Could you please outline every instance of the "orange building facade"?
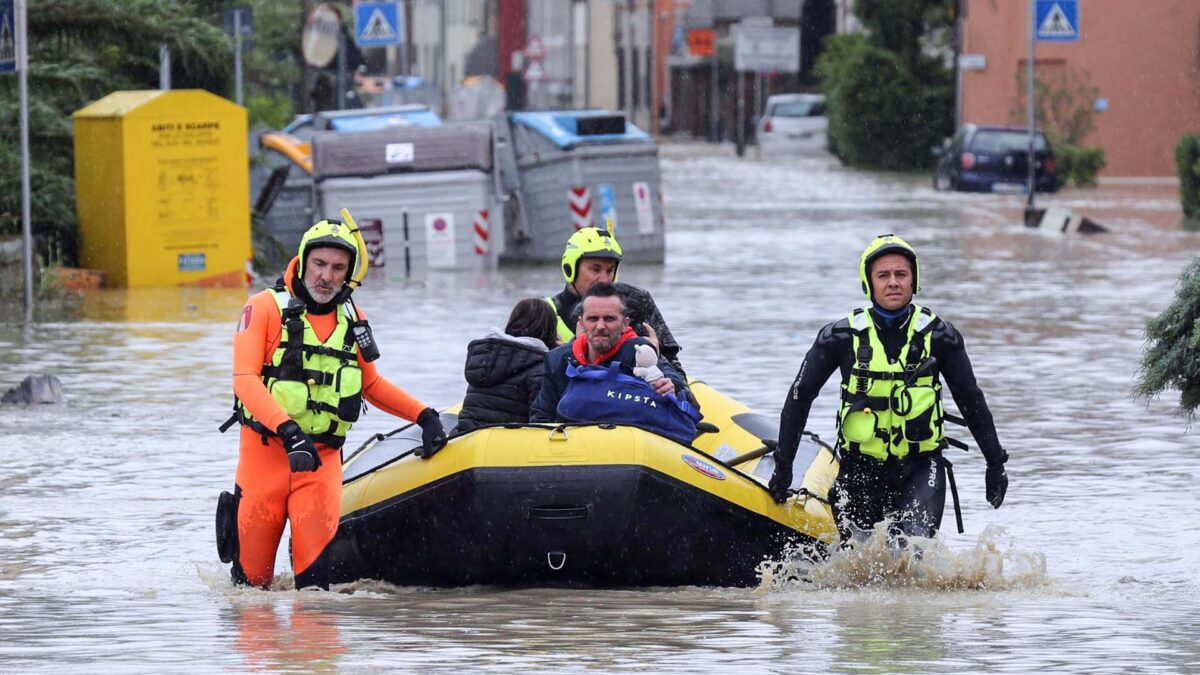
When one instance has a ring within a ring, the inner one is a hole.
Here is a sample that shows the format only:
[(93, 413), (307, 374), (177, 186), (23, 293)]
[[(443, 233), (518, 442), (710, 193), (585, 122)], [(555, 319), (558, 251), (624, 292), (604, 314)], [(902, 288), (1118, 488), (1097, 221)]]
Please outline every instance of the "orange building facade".
[[(1034, 62), (1038, 80), (1053, 81), (1064, 76), (1088, 83), (1098, 90), (1093, 102), (1095, 129), (1081, 144), (1105, 149), (1108, 164), (1101, 177), (1150, 177), (1175, 175), (1174, 149), (1181, 135), (1200, 131), (1200, 0), (1079, 0), (1079, 39), (1074, 42), (1036, 42)], [(1028, 0), (961, 0), (964, 9), (962, 54), (984, 56), (983, 69), (961, 71), (961, 118), (964, 123), (997, 124), (1025, 123), (1024, 112), (1014, 119), (1014, 112), (1023, 110), (1023, 81), (1027, 60), (1030, 13)]]

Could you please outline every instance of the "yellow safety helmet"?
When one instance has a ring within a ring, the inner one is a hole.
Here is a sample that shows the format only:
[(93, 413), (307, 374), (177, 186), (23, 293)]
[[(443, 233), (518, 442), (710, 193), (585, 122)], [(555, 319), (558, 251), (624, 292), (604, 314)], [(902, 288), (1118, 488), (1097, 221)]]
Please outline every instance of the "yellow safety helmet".
[(350, 255), (349, 270), (355, 270), (356, 258), (358, 254), (358, 244), (350, 227), (340, 221), (331, 219), (325, 219), (314, 224), (306, 231), (301, 240), (298, 251), (299, 265), (297, 272), (303, 278), (307, 254), (315, 249), (325, 247), (336, 248), (347, 251)]
[(860, 278), (863, 291), (868, 299), (872, 299), (872, 291), (869, 275), (869, 270), (872, 263), (881, 256), (888, 254), (899, 254), (905, 256), (911, 262), (913, 277), (913, 289), (914, 295), (920, 292), (920, 280), (918, 259), (915, 249), (902, 238), (891, 233), (878, 236), (867, 245), (860, 258)]
[[(618, 268), (622, 257), (622, 250), (615, 237), (594, 227), (586, 227), (578, 230), (569, 238), (561, 259), (563, 275), (568, 284), (572, 284), (576, 277), (579, 261), (586, 257), (613, 259)], [(614, 267), (614, 283), (616, 280), (616, 271)]]

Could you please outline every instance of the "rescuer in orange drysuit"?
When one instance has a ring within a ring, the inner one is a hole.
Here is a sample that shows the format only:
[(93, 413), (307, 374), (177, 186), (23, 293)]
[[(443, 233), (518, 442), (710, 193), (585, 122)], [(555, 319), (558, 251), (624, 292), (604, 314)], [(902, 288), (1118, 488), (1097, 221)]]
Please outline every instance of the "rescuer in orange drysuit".
[(363, 400), (390, 414), (415, 422), (422, 427), (423, 445), (415, 453), (427, 459), (447, 443), (438, 414), (380, 375), (373, 361), (379, 356), (363, 312), (349, 299), (352, 288), (347, 282), (360, 250), (351, 228), (332, 219), (314, 224), (303, 237), (297, 255), (275, 287), (252, 296), (243, 309), (234, 340), (234, 368), (235, 414), (222, 430), (236, 422), (242, 423), (235, 493), (224, 493), (218, 511), (218, 547), (223, 561), (232, 563), (233, 582), (264, 587), (273, 579), (275, 557), (286, 519), (291, 520), (293, 565), (297, 588), (329, 585), (328, 562), (322, 554), (336, 532), (340, 512), (342, 472), (341, 451), (348, 430), (364, 408)]

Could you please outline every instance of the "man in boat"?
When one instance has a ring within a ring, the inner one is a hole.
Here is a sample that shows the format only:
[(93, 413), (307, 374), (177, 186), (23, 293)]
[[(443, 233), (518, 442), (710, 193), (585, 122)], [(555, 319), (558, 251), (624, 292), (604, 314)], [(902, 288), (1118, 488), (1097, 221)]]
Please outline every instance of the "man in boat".
[[(944, 435), (944, 421), (967, 425), (987, 461), (985, 498), (995, 509), (1001, 506), (1009, 483), (1004, 466), (1009, 456), (1000, 444), (986, 399), (978, 386), (960, 332), (928, 309), (911, 303), (921, 287), (917, 251), (897, 235), (888, 234), (875, 238), (862, 253), (859, 267), (862, 289), (872, 304), (822, 328), (801, 366), (781, 414), (775, 470), (769, 488), (777, 503), (786, 501), (793, 478), (792, 462), (813, 401), (828, 378), (839, 369), (841, 374), (841, 402), (837, 418), (840, 470), (829, 495), (844, 546), (887, 518), (895, 535), (933, 537), (941, 524), (948, 475), (961, 531), (961, 520), (950, 462), (941, 454), (949, 444), (966, 449), (965, 445)], [(944, 412), (941, 396), (943, 377), (965, 421)]]
[[(373, 361), (380, 357), (364, 313), (351, 300), (352, 285), (347, 278), (366, 251), (354, 229), (336, 220), (321, 220), (304, 233), (296, 256), (273, 288), (253, 295), (244, 307), (234, 338), (234, 368), (235, 414), (222, 428), (241, 422), (240, 447), (234, 494), (224, 493), (217, 519), (222, 560), (233, 563), (231, 573), (235, 583), (266, 587), (272, 580), (276, 553), (286, 520), (291, 520), (293, 564), (297, 589), (313, 585), (328, 589), (329, 568), (323, 551), (336, 533), (341, 502), (342, 463), (340, 451), (348, 431), (364, 409), (364, 399), (387, 413), (415, 422), (423, 429), (423, 444), (416, 454), (427, 459), (445, 445), (446, 438), (438, 413), (380, 375)], [(225, 523), (225, 537), (220, 536), (221, 523)]]
[(581, 333), (568, 343), (550, 351), (546, 358), (540, 391), (531, 408), (530, 422), (606, 422), (639, 426), (689, 444), (694, 436), (699, 414), (693, 405), (675, 396), (686, 384), (684, 378), (662, 357), (658, 355), (656, 366), (659, 372), (648, 381), (634, 375), (637, 347), (641, 345), (652, 346), (648, 340), (635, 334), (631, 328), (623, 297), (614, 285), (606, 282), (595, 282), (584, 294), (581, 317), (578, 323)]
[(638, 335), (647, 338), (676, 371), (686, 377), (678, 358), (681, 348), (673, 336), (649, 292), (636, 286), (616, 281), (623, 254), (620, 245), (610, 232), (587, 226), (575, 232), (568, 240), (561, 259), (561, 268), (566, 284), (561, 292), (545, 299), (555, 310), (558, 317), (557, 329), (560, 340), (566, 345), (574, 339), (580, 308), (580, 300), (594, 283), (603, 282), (614, 284), (623, 297), (631, 326)]

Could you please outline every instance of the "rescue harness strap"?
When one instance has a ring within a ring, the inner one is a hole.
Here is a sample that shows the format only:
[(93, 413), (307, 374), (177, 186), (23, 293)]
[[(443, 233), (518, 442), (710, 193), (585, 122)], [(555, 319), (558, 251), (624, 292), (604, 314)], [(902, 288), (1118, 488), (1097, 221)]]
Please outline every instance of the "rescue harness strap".
[(939, 453), (933, 457), (934, 461), (943, 466), (946, 472), (953, 503), (958, 531), (961, 534), (965, 532), (962, 516), (959, 498), (952, 468), (952, 463)]
[[(335, 383), (335, 374), (309, 369), (303, 369), (302, 371), (305, 381), (311, 381), (310, 384), (320, 386), (329, 386)], [(270, 364), (262, 366), (262, 375), (265, 383), (271, 378), (284, 379), (280, 377), (280, 368)]]

